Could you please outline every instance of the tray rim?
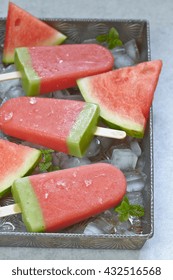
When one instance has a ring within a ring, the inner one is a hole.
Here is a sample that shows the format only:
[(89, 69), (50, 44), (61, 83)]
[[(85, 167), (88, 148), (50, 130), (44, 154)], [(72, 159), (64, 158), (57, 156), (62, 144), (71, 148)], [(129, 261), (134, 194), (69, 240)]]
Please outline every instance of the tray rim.
[[(150, 164), (150, 190), (151, 194), (150, 199), (151, 199), (150, 208), (150, 231), (147, 233), (129, 235), (131, 234), (104, 234), (86, 235), (82, 233), (44, 233), (22, 232), (0, 232), (0, 238), (3, 237), (41, 237), (41, 238), (45, 237), (56, 238), (60, 237), (67, 238), (74, 238), (78, 237), (87, 240), (88, 238), (97, 239), (103, 239), (101, 238), (108, 239), (132, 239), (137, 238), (147, 240), (153, 236), (154, 232), (154, 170), (153, 141), (153, 105), (150, 109), (149, 124), (149, 140), (150, 146), (149, 153), (151, 166)], [(67, 17), (69, 18), (58, 17), (60, 18), (39, 17), (40, 20), (48, 22), (48, 23), (53, 22), (93, 22), (112, 23), (110, 22), (117, 23), (144, 23), (146, 26), (146, 30), (147, 52), (147, 61), (151, 60), (150, 36), (150, 25), (148, 19), (139, 19), (127, 18), (123, 19), (117, 18), (116, 19), (110, 18), (111, 19), (103, 18), (76, 18)], [(5, 23), (7, 17), (0, 17), (0, 22)], [(1, 245), (0, 241), (0, 246), (9, 246), (5, 244)], [(10, 245), (11, 246), (21, 246), (19, 245)], [(84, 248), (86, 247), (81, 247)]]

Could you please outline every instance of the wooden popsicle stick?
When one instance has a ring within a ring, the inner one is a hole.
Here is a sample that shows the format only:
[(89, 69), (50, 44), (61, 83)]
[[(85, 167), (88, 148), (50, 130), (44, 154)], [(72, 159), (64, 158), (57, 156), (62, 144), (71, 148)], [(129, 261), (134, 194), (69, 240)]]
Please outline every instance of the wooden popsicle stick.
[(126, 136), (126, 132), (124, 131), (112, 129), (100, 127), (97, 127), (97, 128), (94, 134), (97, 136), (101, 136), (106, 137), (118, 139), (124, 139)]
[(3, 81), (5, 81), (15, 79), (21, 78), (21, 73), (17, 71), (13, 71), (15, 72), (3, 73), (5, 74), (0, 74), (0, 82)]
[(13, 204), (11, 205), (0, 207), (0, 217), (3, 217), (16, 214), (21, 213), (21, 210), (18, 204)]

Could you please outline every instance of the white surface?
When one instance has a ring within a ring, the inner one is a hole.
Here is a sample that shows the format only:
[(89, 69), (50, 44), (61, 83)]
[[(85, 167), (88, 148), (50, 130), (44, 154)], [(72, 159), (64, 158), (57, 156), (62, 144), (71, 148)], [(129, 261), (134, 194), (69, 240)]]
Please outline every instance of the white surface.
[[(155, 230), (154, 237), (146, 242), (143, 248), (135, 251), (127, 250), (96, 250), (80, 249), (32, 248), (6, 248), (0, 247), (0, 259), (97, 259), (173, 259), (173, 212), (172, 208), (173, 200), (173, 173), (172, 169), (173, 165), (173, 131), (172, 127), (173, 121), (173, 57), (172, 53), (173, 45), (173, 34), (172, 30), (173, 24), (173, 0), (142, 0), (94, 0), (31, 0), (29, 1), (16, 0), (12, 1), (22, 7), (37, 17), (84, 18), (143, 19), (148, 20), (150, 24), (151, 52), (152, 59), (163, 59), (163, 69), (155, 95), (153, 106), (154, 112), (154, 169), (155, 191)], [(8, 0), (0, 0), (0, 16), (6, 16)]]

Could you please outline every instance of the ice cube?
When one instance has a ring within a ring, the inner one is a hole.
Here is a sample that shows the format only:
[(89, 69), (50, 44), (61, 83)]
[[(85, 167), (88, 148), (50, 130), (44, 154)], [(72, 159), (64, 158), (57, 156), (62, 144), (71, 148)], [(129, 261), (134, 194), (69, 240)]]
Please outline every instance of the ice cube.
[(145, 153), (143, 151), (140, 157), (139, 157), (137, 162), (136, 169), (140, 170), (138, 171), (143, 171), (144, 167), (145, 167), (146, 161)]
[(141, 191), (144, 188), (147, 177), (147, 175), (145, 173), (134, 170), (135, 171), (126, 172), (124, 173), (126, 178), (127, 184), (127, 192)]
[(116, 69), (117, 67), (117, 69), (122, 67), (131, 66), (135, 64), (134, 60), (126, 53), (126, 50), (124, 46), (120, 46), (115, 48), (111, 51), (113, 55), (115, 60), (114, 65)]
[(131, 226), (131, 224), (129, 220), (128, 221), (122, 222), (120, 222), (117, 224), (115, 230), (116, 228), (116, 233), (123, 234), (128, 234), (126, 233), (130, 234), (130, 233), (132, 234), (131, 230), (130, 232)]
[(15, 86), (13, 86), (9, 88), (9, 90), (5, 93), (5, 97), (8, 99), (17, 97), (21, 96), (25, 96), (25, 94), (21, 86), (19, 85)]
[(142, 150), (141, 152), (141, 148), (137, 140), (134, 140), (130, 142), (130, 147), (131, 149), (138, 157), (141, 156)]
[(88, 235), (103, 234), (104, 234), (104, 231), (97, 226), (98, 225), (93, 222), (90, 222), (86, 227), (84, 231), (84, 234)]
[(130, 216), (129, 219), (130, 225), (131, 223), (131, 229), (137, 234), (141, 234), (143, 231), (142, 223), (140, 218), (138, 217)]
[(100, 139), (99, 140), (101, 144), (103, 150), (107, 150), (113, 145), (114, 139), (113, 138), (109, 138), (100, 136), (96, 138)]
[[(9, 99), (10, 98), (13, 97), (13, 93), (12, 95), (13, 91), (14, 91), (18, 88), (20, 88), (21, 92), (22, 91), (21, 84), (19, 79), (15, 79), (15, 80), (4, 81), (0, 83), (0, 90), (1, 98), (5, 98), (7, 94), (9, 95)], [(9, 94), (8, 93), (9, 92)]]
[(60, 99), (64, 99), (70, 96), (70, 92), (69, 94), (68, 90), (59, 90), (57, 91), (56, 91), (52, 93), (54, 99), (55, 98)]
[(55, 152), (55, 153), (53, 157), (53, 162), (62, 169), (63, 169), (63, 166), (66, 165), (66, 161), (67, 163), (70, 158), (70, 156), (62, 152)]
[(65, 160), (63, 161), (65, 162), (61, 162), (60, 167), (64, 169), (70, 168), (78, 166), (86, 165), (91, 163), (91, 162), (88, 158), (82, 157), (84, 158), (71, 157)]
[(89, 158), (92, 157), (93, 157), (99, 154), (101, 148), (101, 144), (99, 139), (95, 137), (95, 139), (94, 137), (90, 144), (85, 155), (85, 156)]
[(135, 191), (137, 192), (127, 192), (127, 194), (126, 194), (129, 200), (130, 204), (137, 204), (143, 206), (144, 204), (143, 200), (143, 196), (142, 192), (138, 191), (139, 192)]
[(106, 217), (100, 215), (93, 221), (88, 223), (85, 229), (84, 230), (84, 234), (108, 234), (115, 233), (115, 227), (114, 222), (113, 224), (111, 220), (107, 220)]
[(7, 73), (16, 71), (16, 68), (14, 64), (12, 64), (8, 65), (8, 66), (4, 68), (4, 73)]
[(115, 61), (114, 65), (116, 69), (123, 68), (121, 67), (126, 67), (135, 65), (135, 63), (126, 53), (124, 54), (119, 54), (119, 55), (115, 57)]
[(116, 166), (117, 167), (122, 170), (126, 170), (135, 169), (138, 158), (134, 152), (133, 152), (129, 149), (114, 149), (112, 155), (111, 160), (111, 164)]
[(84, 101), (84, 99), (82, 95), (78, 94), (79, 95), (75, 94), (77, 95), (70, 95), (64, 98), (64, 99), (73, 100)]
[(138, 48), (136, 42), (136, 41), (137, 40), (133, 39), (129, 41), (124, 44), (125, 50), (126, 50), (126, 54), (136, 63), (140, 61), (140, 57)]
[(125, 54), (126, 52), (124, 46), (119, 46), (117, 47), (112, 49), (111, 52), (114, 57), (115, 58), (116, 58), (121, 54)]

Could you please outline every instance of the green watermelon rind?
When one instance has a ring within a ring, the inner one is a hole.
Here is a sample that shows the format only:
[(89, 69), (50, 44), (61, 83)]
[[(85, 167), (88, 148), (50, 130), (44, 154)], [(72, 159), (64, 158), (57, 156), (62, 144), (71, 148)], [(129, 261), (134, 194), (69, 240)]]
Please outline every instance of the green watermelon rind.
[(75, 156), (78, 157), (83, 157), (94, 135), (98, 121), (100, 113), (99, 107), (95, 104), (86, 103), (84, 108), (80, 113), (74, 125), (71, 130), (69, 135), (67, 139), (67, 143), (68, 149), (70, 154)]
[(20, 178), (24, 176), (25, 175), (37, 165), (40, 160), (41, 156), (41, 151), (37, 150), (38, 149), (33, 149), (33, 151), (30, 150), (26, 155), (25, 162), (24, 160), (20, 167), (16, 168), (15, 172), (12, 175), (11, 171), (0, 183), (0, 198), (2, 197), (9, 192), (14, 181), (18, 178)]
[(35, 194), (29, 179), (29, 177), (19, 179), (15, 180), (13, 184), (11, 189), (13, 197), (16, 203), (18, 203), (21, 209), (22, 215), (22, 219), (25, 225), (27, 230), (30, 232), (43, 232), (45, 231), (45, 227), (44, 220), (40, 206), (37, 198)]
[(106, 106), (106, 104), (101, 104), (101, 107), (100, 103), (94, 95), (92, 95), (92, 91), (90, 88), (90, 79), (91, 78), (87, 77), (86, 78), (82, 78), (77, 80), (77, 84), (80, 90), (80, 91), (86, 102), (90, 102), (93, 103), (98, 104), (99, 107), (100, 105), (100, 115), (101, 119), (111, 128), (115, 129), (119, 129), (125, 131), (130, 136), (138, 138), (143, 138), (144, 134), (144, 127), (138, 123), (132, 121), (128, 119), (122, 117), (115, 112), (111, 112)]
[[(15, 64), (16, 68), (21, 74), (21, 80), (23, 88), (27, 96), (38, 96), (40, 91), (40, 79), (37, 73), (33, 70), (29, 53), (27, 48), (17, 48), (15, 52)], [(27, 64), (27, 68), (26, 66)]]

